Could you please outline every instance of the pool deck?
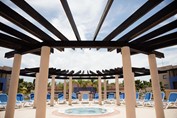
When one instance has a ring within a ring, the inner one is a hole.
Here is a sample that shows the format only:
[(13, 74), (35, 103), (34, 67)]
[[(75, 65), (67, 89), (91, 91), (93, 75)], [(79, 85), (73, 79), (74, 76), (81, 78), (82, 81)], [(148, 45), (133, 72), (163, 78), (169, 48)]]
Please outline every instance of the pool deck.
[[(62, 113), (60, 113), (57, 111), (64, 108), (73, 107), (78, 107), (83, 106), (81, 107), (94, 106), (100, 106), (96, 104), (90, 104), (92, 105), (86, 104), (74, 104), (71, 106), (66, 105), (68, 104), (57, 104), (53, 107), (49, 107), (51, 106), (47, 105), (46, 114), (46, 118), (126, 118), (125, 105), (117, 106), (113, 104), (106, 104), (102, 105), (102, 107), (111, 108), (115, 110), (113, 113), (104, 114), (104, 115), (87, 116), (83, 116), (69, 115), (69, 116)], [(136, 108), (136, 118), (155, 118), (155, 109), (152, 107), (143, 107), (141, 106)], [(25, 115), (25, 118), (35, 118), (35, 109), (34, 109), (31, 107), (23, 107), (25, 108), (16, 109), (15, 112), (15, 117), (13, 118), (24, 118)], [(164, 109), (165, 114), (165, 118), (177, 118), (177, 108), (171, 108), (167, 109)], [(0, 111), (0, 118), (4, 118), (5, 112), (6, 111)]]

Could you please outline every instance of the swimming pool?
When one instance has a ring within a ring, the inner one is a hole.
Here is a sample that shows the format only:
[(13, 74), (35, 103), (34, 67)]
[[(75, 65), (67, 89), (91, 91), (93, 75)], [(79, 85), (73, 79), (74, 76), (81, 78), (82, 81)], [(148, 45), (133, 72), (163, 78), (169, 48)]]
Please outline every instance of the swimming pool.
[(81, 108), (70, 108), (65, 110), (65, 114), (75, 115), (79, 115), (77, 114), (82, 115), (94, 115), (103, 114), (107, 112), (107, 109), (101, 108), (88, 107), (84, 108), (80, 107)]
[(84, 105), (80, 106), (64, 106), (63, 108), (63, 106), (59, 108), (55, 108), (57, 109), (51, 113), (53, 114), (60, 117), (61, 118), (88, 118), (88, 117), (91, 118), (96, 118), (100, 117), (99, 118), (103, 116), (105, 117), (112, 118), (112, 116), (117, 116), (120, 112), (117, 110), (112, 106), (100, 106), (96, 105), (92, 106), (87, 106)]
[(113, 112), (113, 110), (105, 108), (97, 107), (75, 107), (73, 108), (68, 108), (64, 110), (64, 114), (71, 115), (98, 115), (105, 114)]

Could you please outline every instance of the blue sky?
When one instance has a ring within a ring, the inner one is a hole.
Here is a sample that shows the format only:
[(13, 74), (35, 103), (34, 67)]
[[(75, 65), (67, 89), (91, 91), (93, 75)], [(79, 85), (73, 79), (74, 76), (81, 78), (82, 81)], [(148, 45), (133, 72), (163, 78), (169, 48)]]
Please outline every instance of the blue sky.
[[(104, 49), (98, 51), (94, 49), (88, 50), (90, 49), (76, 49), (75, 51), (71, 49), (66, 49), (63, 53), (56, 50), (54, 54), (51, 54), (50, 59), (50, 67), (65, 69), (76, 70), (74, 71), (83, 70), (91, 70), (95, 71), (96, 70), (109, 69), (117, 67), (122, 67), (122, 59), (121, 54), (117, 54), (115, 51), (111, 52), (108, 52)], [(92, 40), (95, 31), (107, 1), (108, 0), (68, 0), (68, 3), (72, 12), (75, 21), (82, 40)], [(67, 19), (61, 4), (59, 0), (27, 0), (28, 3), (48, 20), (61, 32), (70, 40), (76, 40), (73, 32), (68, 20)], [(113, 4), (105, 20), (98, 36), (96, 40), (101, 40), (105, 37), (119, 25), (127, 18), (137, 9), (147, 1), (143, 0), (114, 0)], [(165, 49), (160, 49), (165, 55), (165, 59), (157, 59), (158, 66), (173, 65), (177, 65), (177, 60), (176, 62), (177, 55), (174, 53), (177, 52), (177, 46), (173, 46)], [(153, 14), (157, 12), (165, 6), (174, 0), (165, 0), (154, 9), (149, 12), (149, 13), (136, 22), (129, 28), (113, 39), (116, 40), (135, 27)], [(42, 29), (45, 32), (51, 35), (55, 40), (60, 40), (57, 38), (46, 29), (42, 26), (36, 21), (24, 12), (14, 4), (8, 0), (4, 1), (4, 3), (9, 6), (16, 11), (19, 12), (31, 22)], [(38, 56), (27, 54), (22, 57), (22, 63), (21, 68), (31, 68), (39, 66), (40, 60)], [(132, 66), (139, 67), (144, 67), (149, 68), (147, 55), (139, 54), (132, 57)], [(4, 48), (0, 48), (0, 66), (12, 66), (13, 59), (5, 59), (4, 54), (10, 50)], [(21, 31), (39, 41), (39, 39), (32, 35), (28, 33), (22, 29), (1, 17), (0, 16), (0, 21), (20, 31)], [(166, 20), (160, 24), (156, 27), (144, 33), (143, 35), (168, 23), (172, 21), (177, 19), (177, 15), (176, 15)], [(150, 78), (149, 76), (145, 77), (140, 77), (143, 79)], [(173, 30), (177, 32), (177, 29)]]

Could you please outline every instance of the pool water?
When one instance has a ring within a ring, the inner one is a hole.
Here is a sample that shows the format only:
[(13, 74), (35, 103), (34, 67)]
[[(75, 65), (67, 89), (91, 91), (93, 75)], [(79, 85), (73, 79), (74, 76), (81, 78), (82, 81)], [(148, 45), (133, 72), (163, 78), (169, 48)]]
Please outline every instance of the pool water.
[(84, 107), (80, 107), (78, 108), (70, 108), (65, 110), (65, 114), (74, 115), (98, 115), (102, 114), (107, 113), (107, 109), (101, 108), (87, 107), (89, 108), (86, 107), (82, 108)]

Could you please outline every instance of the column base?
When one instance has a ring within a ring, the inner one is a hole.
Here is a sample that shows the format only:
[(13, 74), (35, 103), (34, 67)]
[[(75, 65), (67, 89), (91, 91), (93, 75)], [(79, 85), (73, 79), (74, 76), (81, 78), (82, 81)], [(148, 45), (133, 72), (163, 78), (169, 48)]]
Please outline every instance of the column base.
[(116, 105), (118, 106), (122, 105), (120, 104), (120, 103)]

